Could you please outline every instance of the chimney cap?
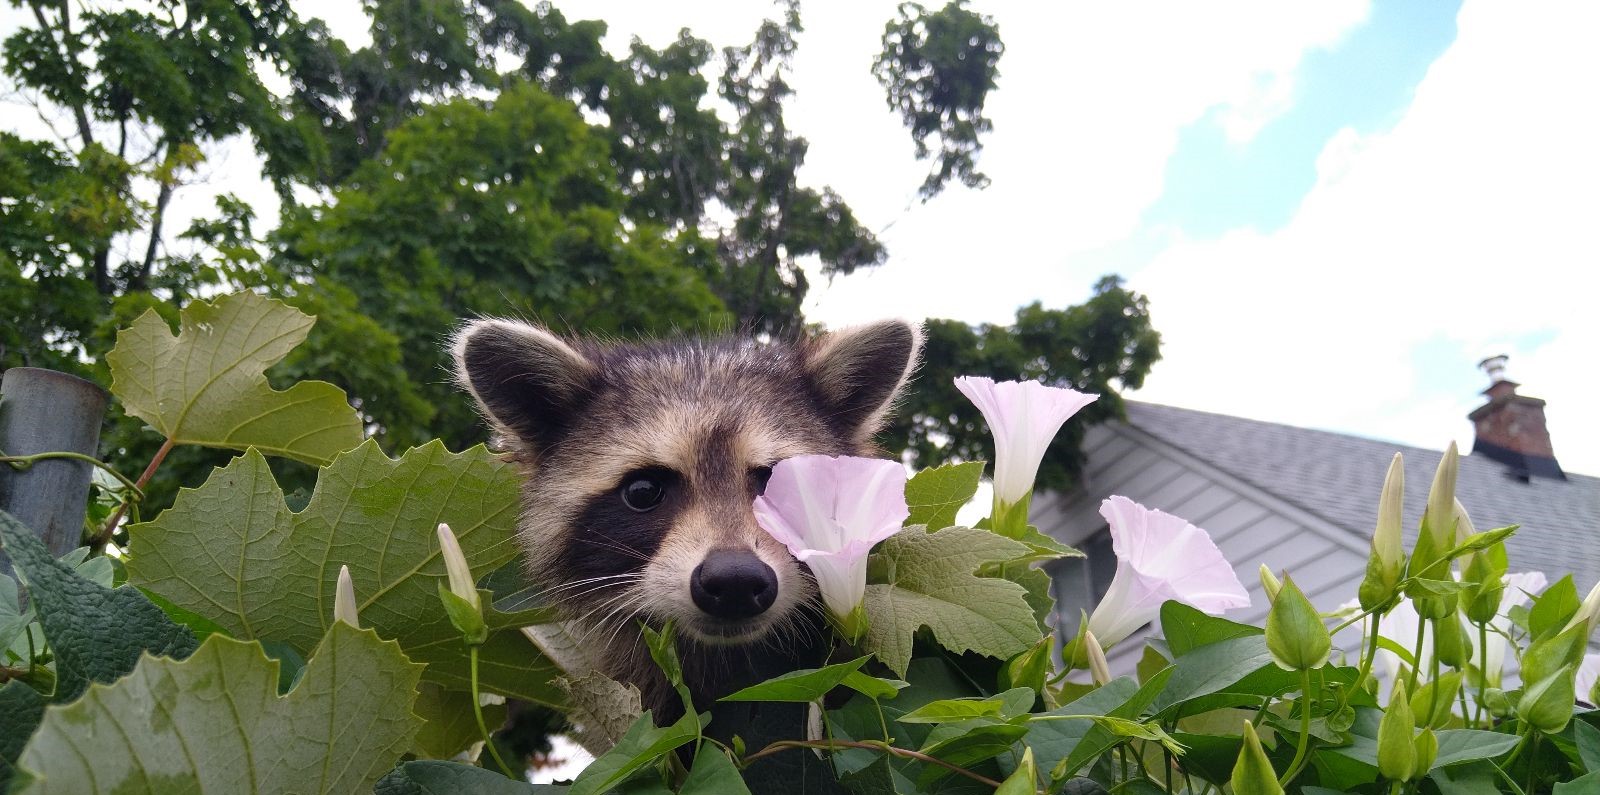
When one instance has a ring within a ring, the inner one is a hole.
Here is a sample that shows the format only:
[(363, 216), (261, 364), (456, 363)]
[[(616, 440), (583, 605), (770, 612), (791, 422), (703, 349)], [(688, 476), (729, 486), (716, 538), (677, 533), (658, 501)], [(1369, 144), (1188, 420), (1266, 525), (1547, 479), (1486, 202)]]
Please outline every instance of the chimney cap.
[(1505, 375), (1506, 365), (1509, 355), (1497, 354), (1485, 358), (1479, 362), (1479, 367), (1488, 375), (1491, 385), (1508, 380)]

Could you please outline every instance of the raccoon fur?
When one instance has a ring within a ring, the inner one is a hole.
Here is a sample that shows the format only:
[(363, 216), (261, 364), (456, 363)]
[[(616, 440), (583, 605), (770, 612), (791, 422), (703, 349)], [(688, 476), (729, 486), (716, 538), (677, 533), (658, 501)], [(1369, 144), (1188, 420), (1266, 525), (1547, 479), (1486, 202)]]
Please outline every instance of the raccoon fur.
[(698, 709), (708, 709), (723, 694), (786, 671), (818, 665), (828, 653), (820, 602), (810, 572), (758, 526), (751, 507), (774, 463), (799, 454), (872, 455), (872, 438), (918, 360), (922, 331), (910, 322), (886, 321), (788, 342), (763, 343), (741, 338), (699, 339), (632, 344), (562, 339), (543, 328), (518, 321), (491, 319), (470, 322), (457, 333), (453, 346), (459, 382), (474, 396), (502, 448), (523, 470), (525, 499), (519, 534), (529, 571), (597, 653), (605, 675), (637, 686), (660, 724), (682, 714), (678, 699), (644, 650), (637, 623), (676, 624), (687, 683)]

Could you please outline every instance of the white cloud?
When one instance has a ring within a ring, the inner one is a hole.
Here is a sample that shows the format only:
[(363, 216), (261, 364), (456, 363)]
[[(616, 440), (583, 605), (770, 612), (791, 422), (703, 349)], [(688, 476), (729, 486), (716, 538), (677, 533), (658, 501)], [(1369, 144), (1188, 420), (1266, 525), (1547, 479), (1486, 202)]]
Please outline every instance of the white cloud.
[(1391, 130), (1362, 137), (1347, 130), (1334, 137), (1319, 160), (1319, 180), (1289, 224), (1270, 235), (1240, 230), (1213, 241), (1178, 241), (1131, 281), (1152, 298), (1155, 323), (1166, 339), (1164, 356), (1138, 397), (1268, 419), (1352, 430), (1435, 448), (1454, 437), (1470, 448), (1471, 431), (1463, 416), (1479, 401), (1474, 394), (1446, 395), (1420, 378), (1418, 352), (1460, 351), (1457, 361), (1428, 366), (1471, 368), (1487, 345), (1503, 340), (1549, 340), (1512, 351), (1511, 372), (1527, 393), (1548, 399), (1549, 424), (1558, 456), (1569, 470), (1600, 474), (1600, 413), (1592, 409), (1600, 387), (1600, 369), (1592, 364), (1600, 344), (1600, 266), (1594, 222), (1600, 215), (1600, 113), (1589, 99), (1600, 59), (1588, 36), (1600, 21), (1600, 7), (1580, 4), (1541, 6), (1469, 1), (1459, 16), (1457, 41), (1430, 69), (1405, 117)]
[(1142, 212), (1162, 194), (1166, 163), (1182, 129), (1214, 107), (1241, 137), (1287, 108), (1294, 70), (1308, 50), (1333, 45), (1367, 16), (1365, 0), (1328, 3), (1247, 2), (1230, 4), (984, 3), (975, 7), (996, 17), (1007, 48), (989, 115), (996, 121), (979, 165), (995, 182), (982, 193), (954, 187), (931, 204), (903, 211), (924, 171), (911, 161), (906, 133), (883, 108), (881, 91), (865, 72), (877, 47), (878, 19), (888, 19), (893, 3), (881, 3), (866, 11), (842, 4), (806, 6), (808, 31), (818, 37), (801, 46), (794, 121), (813, 143), (809, 167), (816, 177), (834, 183), (870, 224), (895, 223), (883, 237), (892, 254), (888, 265), (813, 291), (807, 316), (833, 323), (855, 322), (890, 314), (1004, 321), (1018, 305), (1037, 299), (1059, 306), (1078, 300), (1106, 266), (1089, 255), (1133, 234)]

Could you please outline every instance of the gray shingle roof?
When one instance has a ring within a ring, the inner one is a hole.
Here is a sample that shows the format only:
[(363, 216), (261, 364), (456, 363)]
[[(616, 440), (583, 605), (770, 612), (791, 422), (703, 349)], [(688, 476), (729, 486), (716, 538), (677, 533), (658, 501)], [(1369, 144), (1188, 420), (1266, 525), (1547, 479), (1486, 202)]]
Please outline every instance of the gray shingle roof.
[[(1398, 451), (1404, 455), (1406, 484), (1405, 521), (1408, 544), (1413, 540), (1441, 452), (1354, 436), (1179, 408), (1128, 401), (1129, 424), (1366, 540), (1376, 521), (1377, 501), (1391, 456)], [(1553, 581), (1570, 571), (1582, 595), (1600, 576), (1600, 478), (1569, 473), (1565, 481), (1537, 478), (1525, 483), (1510, 476), (1506, 466), (1481, 456), (1462, 456), (1456, 493), (1479, 531), (1516, 523), (1522, 527), (1508, 542), (1512, 571), (1541, 570)]]

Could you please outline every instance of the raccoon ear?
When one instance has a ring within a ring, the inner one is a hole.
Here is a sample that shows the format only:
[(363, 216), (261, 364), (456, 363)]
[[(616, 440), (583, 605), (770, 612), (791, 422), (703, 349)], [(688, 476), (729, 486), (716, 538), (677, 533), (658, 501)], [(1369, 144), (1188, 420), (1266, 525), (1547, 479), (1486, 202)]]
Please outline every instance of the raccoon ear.
[(809, 343), (804, 354), (805, 370), (832, 421), (855, 441), (864, 442), (877, 432), (896, 395), (916, 365), (923, 339), (920, 325), (902, 320), (888, 320), (827, 333)]
[(458, 381), (469, 390), (490, 421), (539, 453), (560, 438), (590, 391), (597, 368), (577, 350), (547, 330), (526, 323), (493, 319), (468, 322), (454, 337), (452, 346)]

